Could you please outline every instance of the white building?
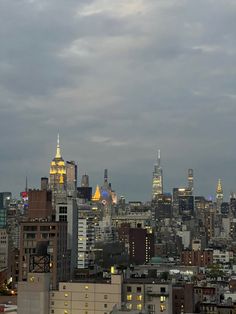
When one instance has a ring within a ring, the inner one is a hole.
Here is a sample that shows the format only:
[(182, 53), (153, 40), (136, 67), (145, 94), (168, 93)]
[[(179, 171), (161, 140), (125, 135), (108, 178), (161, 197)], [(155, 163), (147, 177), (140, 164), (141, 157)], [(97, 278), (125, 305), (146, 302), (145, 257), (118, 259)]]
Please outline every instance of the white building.
[(229, 263), (233, 261), (233, 252), (231, 251), (227, 251), (213, 250), (213, 264), (225, 264)]
[(78, 216), (79, 214), (78, 223), (78, 255), (77, 268), (80, 269), (85, 269), (89, 268), (89, 266), (93, 264), (94, 260), (94, 256), (93, 252), (94, 246), (94, 221), (93, 216), (90, 210), (80, 210)]

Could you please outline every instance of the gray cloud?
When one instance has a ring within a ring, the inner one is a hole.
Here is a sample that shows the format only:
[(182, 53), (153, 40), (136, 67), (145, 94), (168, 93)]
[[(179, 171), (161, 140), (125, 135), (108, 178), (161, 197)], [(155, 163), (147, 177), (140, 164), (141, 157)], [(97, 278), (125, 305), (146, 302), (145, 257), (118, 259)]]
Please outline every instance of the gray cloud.
[(0, 189), (17, 193), (24, 188), (24, 176), (28, 175), (31, 186), (37, 186), (40, 177), (48, 174), (49, 163), (54, 154), (56, 134), (60, 131), (64, 159), (78, 160), (81, 174), (89, 172), (92, 185), (102, 182), (103, 168), (109, 168), (114, 189), (132, 199), (149, 200), (151, 191), (151, 177), (157, 149), (162, 150), (165, 179), (165, 190), (169, 191), (172, 187), (185, 184), (187, 168), (192, 167), (195, 171), (197, 192), (205, 195), (214, 194), (217, 179), (221, 176), (226, 196), (231, 190), (236, 192), (234, 166), (236, 152), (234, 142), (234, 118), (236, 114), (235, 97), (235, 52), (236, 6), (234, 0), (224, 0), (220, 1), (206, 0), (193, 1), (189, 0), (130, 0), (126, 1), (106, 0), (17, 0), (8, 0), (0, 2), (0, 130), (1, 134), (0, 175)]

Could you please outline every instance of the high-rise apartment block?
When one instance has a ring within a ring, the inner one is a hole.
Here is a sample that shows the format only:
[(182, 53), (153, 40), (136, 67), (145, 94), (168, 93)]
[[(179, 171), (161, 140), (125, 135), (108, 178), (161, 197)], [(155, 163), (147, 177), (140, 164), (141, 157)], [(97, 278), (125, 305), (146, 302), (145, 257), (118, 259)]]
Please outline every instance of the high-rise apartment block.
[(78, 221), (78, 259), (77, 268), (80, 269), (88, 269), (94, 267), (94, 249), (95, 239), (94, 218), (94, 214), (91, 209), (90, 207), (86, 208), (79, 208)]
[(147, 263), (154, 255), (154, 233), (153, 235), (151, 228), (150, 230), (139, 228), (131, 228), (129, 231), (129, 249), (130, 261), (131, 263), (140, 264)]

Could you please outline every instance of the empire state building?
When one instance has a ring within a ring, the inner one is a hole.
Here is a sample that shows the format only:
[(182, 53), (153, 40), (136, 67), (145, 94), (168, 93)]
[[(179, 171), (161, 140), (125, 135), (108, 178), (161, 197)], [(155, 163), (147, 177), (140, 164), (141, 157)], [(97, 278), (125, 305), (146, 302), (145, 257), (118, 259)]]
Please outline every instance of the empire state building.
[(160, 151), (159, 149), (158, 151), (157, 162), (154, 166), (153, 176), (152, 185), (152, 199), (153, 201), (157, 200), (158, 196), (158, 195), (163, 194), (163, 174), (160, 162), (161, 162)]
[(65, 191), (66, 189), (66, 168), (65, 163), (61, 155), (60, 145), (59, 138), (59, 134), (58, 134), (56, 151), (56, 155), (55, 156), (51, 162), (50, 167), (49, 187), (49, 189), (53, 191), (51, 192), (56, 192)]

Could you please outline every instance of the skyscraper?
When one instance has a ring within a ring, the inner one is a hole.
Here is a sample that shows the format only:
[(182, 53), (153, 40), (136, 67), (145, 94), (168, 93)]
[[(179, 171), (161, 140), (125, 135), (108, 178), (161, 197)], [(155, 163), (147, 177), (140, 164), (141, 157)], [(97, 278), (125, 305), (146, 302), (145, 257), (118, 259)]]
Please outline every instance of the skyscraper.
[(66, 188), (66, 168), (65, 163), (61, 155), (60, 144), (59, 139), (59, 135), (58, 133), (57, 143), (56, 154), (54, 158), (51, 162), (50, 168), (49, 187), (49, 188), (53, 193), (55, 192), (64, 191)]
[(193, 169), (188, 169), (188, 189), (192, 191), (193, 193), (194, 184)]
[(223, 191), (221, 179), (219, 179), (218, 182), (216, 190), (216, 202), (217, 212), (220, 212), (221, 210), (221, 205), (223, 201)]
[(74, 195), (77, 189), (77, 169), (78, 167), (75, 161), (67, 161), (66, 164), (66, 179), (67, 179), (66, 183), (66, 187), (68, 195)]
[(162, 169), (160, 164), (161, 160), (160, 154), (160, 150), (158, 150), (157, 162), (154, 166), (153, 178), (152, 185), (152, 199), (153, 201), (157, 200), (158, 196), (158, 195), (163, 194), (163, 174)]

